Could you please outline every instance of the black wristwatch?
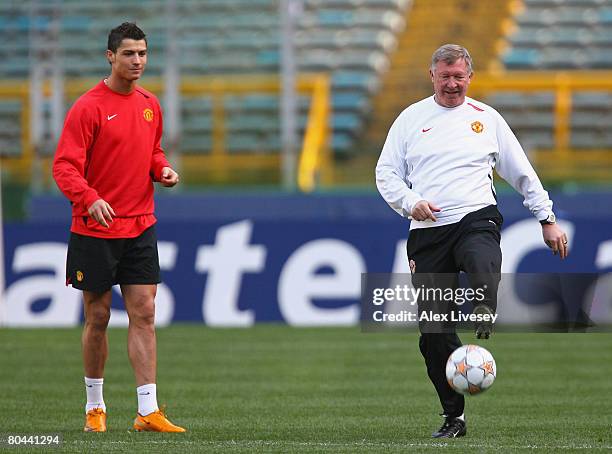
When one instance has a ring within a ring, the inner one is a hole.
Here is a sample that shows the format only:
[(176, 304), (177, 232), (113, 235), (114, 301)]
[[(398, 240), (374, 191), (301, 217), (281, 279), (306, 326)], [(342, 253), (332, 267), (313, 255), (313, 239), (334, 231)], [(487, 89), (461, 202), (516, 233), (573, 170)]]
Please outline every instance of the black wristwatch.
[(556, 222), (556, 217), (554, 213), (550, 213), (545, 219), (539, 221), (541, 225), (546, 225), (555, 224)]

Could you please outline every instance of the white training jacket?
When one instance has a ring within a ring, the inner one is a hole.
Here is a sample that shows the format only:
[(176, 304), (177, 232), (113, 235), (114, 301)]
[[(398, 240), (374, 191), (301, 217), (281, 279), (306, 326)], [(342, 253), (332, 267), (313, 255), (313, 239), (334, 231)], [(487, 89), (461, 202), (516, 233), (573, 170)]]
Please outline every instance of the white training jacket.
[(400, 114), (391, 127), (376, 167), (376, 184), (381, 195), (394, 210), (409, 220), (415, 203), (425, 199), (443, 210), (435, 214), (437, 222), (411, 220), (410, 229), (433, 227), (459, 222), (466, 214), (496, 203), (495, 190), (493, 186), (493, 169), (524, 197), (524, 204), (538, 220), (545, 220), (552, 211), (552, 202), (527, 158), (519, 142), (502, 116), (492, 107), (467, 97), (462, 105), (452, 108), (441, 107), (431, 96), (408, 107)]

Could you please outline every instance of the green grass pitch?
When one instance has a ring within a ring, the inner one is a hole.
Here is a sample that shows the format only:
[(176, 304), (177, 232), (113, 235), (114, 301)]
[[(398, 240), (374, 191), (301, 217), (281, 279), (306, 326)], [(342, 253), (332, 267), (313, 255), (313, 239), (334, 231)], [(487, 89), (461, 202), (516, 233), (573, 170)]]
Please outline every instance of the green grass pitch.
[[(126, 353), (126, 330), (109, 330), (110, 353), (105, 380), (105, 399), (108, 409), (108, 432), (103, 434), (83, 434), (84, 387), (80, 351), (80, 329), (0, 329), (0, 433), (62, 433), (64, 440), (61, 452), (319, 452), (348, 453), (371, 452), (455, 452), (608, 450), (612, 448), (612, 334), (533, 334), (499, 333), (487, 341), (477, 341), (494, 353), (499, 375), (492, 389), (482, 395), (466, 398), (467, 438), (437, 442), (428, 437), (441, 422), (439, 405), (418, 350), (416, 332), (363, 333), (357, 328), (323, 328), (299, 329), (274, 325), (260, 325), (251, 329), (212, 329), (197, 325), (176, 325), (158, 330), (158, 401), (167, 404), (169, 418), (188, 429), (188, 434), (134, 433), (130, 429), (136, 410), (135, 384)], [(462, 334), (463, 343), (476, 343), (472, 336)], [(10, 452), (29, 452), (22, 448)]]

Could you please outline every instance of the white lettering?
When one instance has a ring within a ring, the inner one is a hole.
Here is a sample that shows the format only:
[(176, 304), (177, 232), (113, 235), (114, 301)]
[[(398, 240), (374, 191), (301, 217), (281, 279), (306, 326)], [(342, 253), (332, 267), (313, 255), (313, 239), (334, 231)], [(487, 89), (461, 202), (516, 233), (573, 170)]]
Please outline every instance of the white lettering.
[[(22, 245), (16, 248), (13, 260), (12, 270), (16, 273), (35, 271), (52, 271), (52, 274), (46, 273), (22, 278), (7, 289), (6, 296), (6, 322), (8, 326), (76, 326), (80, 321), (82, 303), (81, 293), (65, 285), (65, 264), (67, 247), (65, 243), (51, 242), (40, 242)], [(32, 305), (37, 301), (50, 298), (50, 303), (47, 308), (39, 312), (33, 312)]]
[(215, 244), (211, 246), (202, 246), (198, 248), (195, 267), (197, 272), (208, 274), (203, 300), (203, 318), (209, 326), (251, 326), (255, 320), (254, 310), (239, 310), (238, 305), (242, 276), (246, 272), (257, 273), (263, 271), (266, 257), (266, 248), (262, 245), (249, 245), (253, 225), (252, 221), (242, 221), (219, 228), (216, 235)]
[[(410, 274), (411, 272), (407, 255), (407, 240), (401, 240), (396, 243), (395, 254), (392, 271), (392, 273), (397, 274)], [(396, 282), (391, 282), (390, 286), (396, 285)]]
[(612, 240), (608, 240), (600, 244), (597, 250), (596, 258), (595, 263), (596, 267), (600, 269), (604, 269), (612, 266)]
[(375, 311), (373, 314), (373, 320), (376, 322), (394, 323), (401, 322), (415, 322), (417, 318), (415, 313), (407, 311), (401, 311), (398, 313), (386, 313), (382, 311)]
[(494, 324), (498, 318), (499, 314), (475, 314), (471, 313), (469, 314), (458, 312), (460, 313), (452, 312), (451, 315), (451, 321), (461, 322), (465, 321), (466, 322), (490, 322)]
[[(500, 247), (501, 246), (503, 258), (501, 273), (516, 273), (521, 262), (524, 257), (535, 250), (548, 248), (544, 242), (542, 235), (541, 227), (535, 219), (531, 218), (513, 223), (503, 231)], [(566, 221), (559, 221), (558, 224), (566, 233), (571, 245), (574, 232), (574, 225)]]
[[(358, 322), (360, 311), (359, 304), (355, 303), (341, 308), (325, 309), (317, 307), (313, 304), (312, 299), (359, 299), (362, 275), (366, 268), (362, 256), (355, 247), (341, 240), (329, 239), (320, 239), (304, 244), (289, 257), (281, 272), (278, 288), (278, 299), (280, 312), (289, 324), (297, 326), (328, 325), (352, 325)], [(333, 275), (328, 274), (316, 275), (316, 271), (324, 266), (331, 267), (334, 271)]]
[[(600, 276), (597, 281), (594, 287), (594, 294), (592, 300), (592, 305), (589, 312), (590, 317), (596, 322), (603, 323), (609, 323), (612, 319), (612, 307), (609, 296), (612, 292), (612, 273), (608, 273)], [(607, 240), (599, 245), (596, 255), (595, 264), (597, 268), (602, 270), (607, 268), (612, 267), (612, 240)]]
[(438, 322), (444, 321), (448, 321), (448, 314), (436, 313), (433, 311), (422, 311), (419, 315), (418, 321), (422, 321), (431, 322), (433, 321)]
[[(504, 301), (497, 309), (504, 322), (511, 323), (531, 323), (536, 320), (551, 320), (557, 308), (555, 303), (543, 304), (529, 307), (518, 298), (514, 289), (515, 281), (511, 273), (516, 273), (523, 259), (530, 253), (539, 249), (548, 249), (542, 237), (541, 227), (535, 219), (529, 218), (512, 224), (503, 231), (501, 241), (501, 246), (503, 258), (501, 272), (507, 274), (501, 280), (498, 292), (498, 301)], [(558, 221), (559, 225), (566, 233), (571, 245), (574, 232), (574, 225), (566, 221)], [(551, 259), (555, 258), (551, 252)]]

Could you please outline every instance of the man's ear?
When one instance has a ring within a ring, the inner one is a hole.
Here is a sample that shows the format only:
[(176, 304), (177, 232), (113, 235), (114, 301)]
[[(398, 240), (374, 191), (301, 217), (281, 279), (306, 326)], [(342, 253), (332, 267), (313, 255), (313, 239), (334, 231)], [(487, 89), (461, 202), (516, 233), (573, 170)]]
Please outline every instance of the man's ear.
[(110, 64), (112, 64), (114, 60), (115, 56), (115, 54), (110, 50), (106, 50), (106, 54), (107, 60), (109, 63)]

